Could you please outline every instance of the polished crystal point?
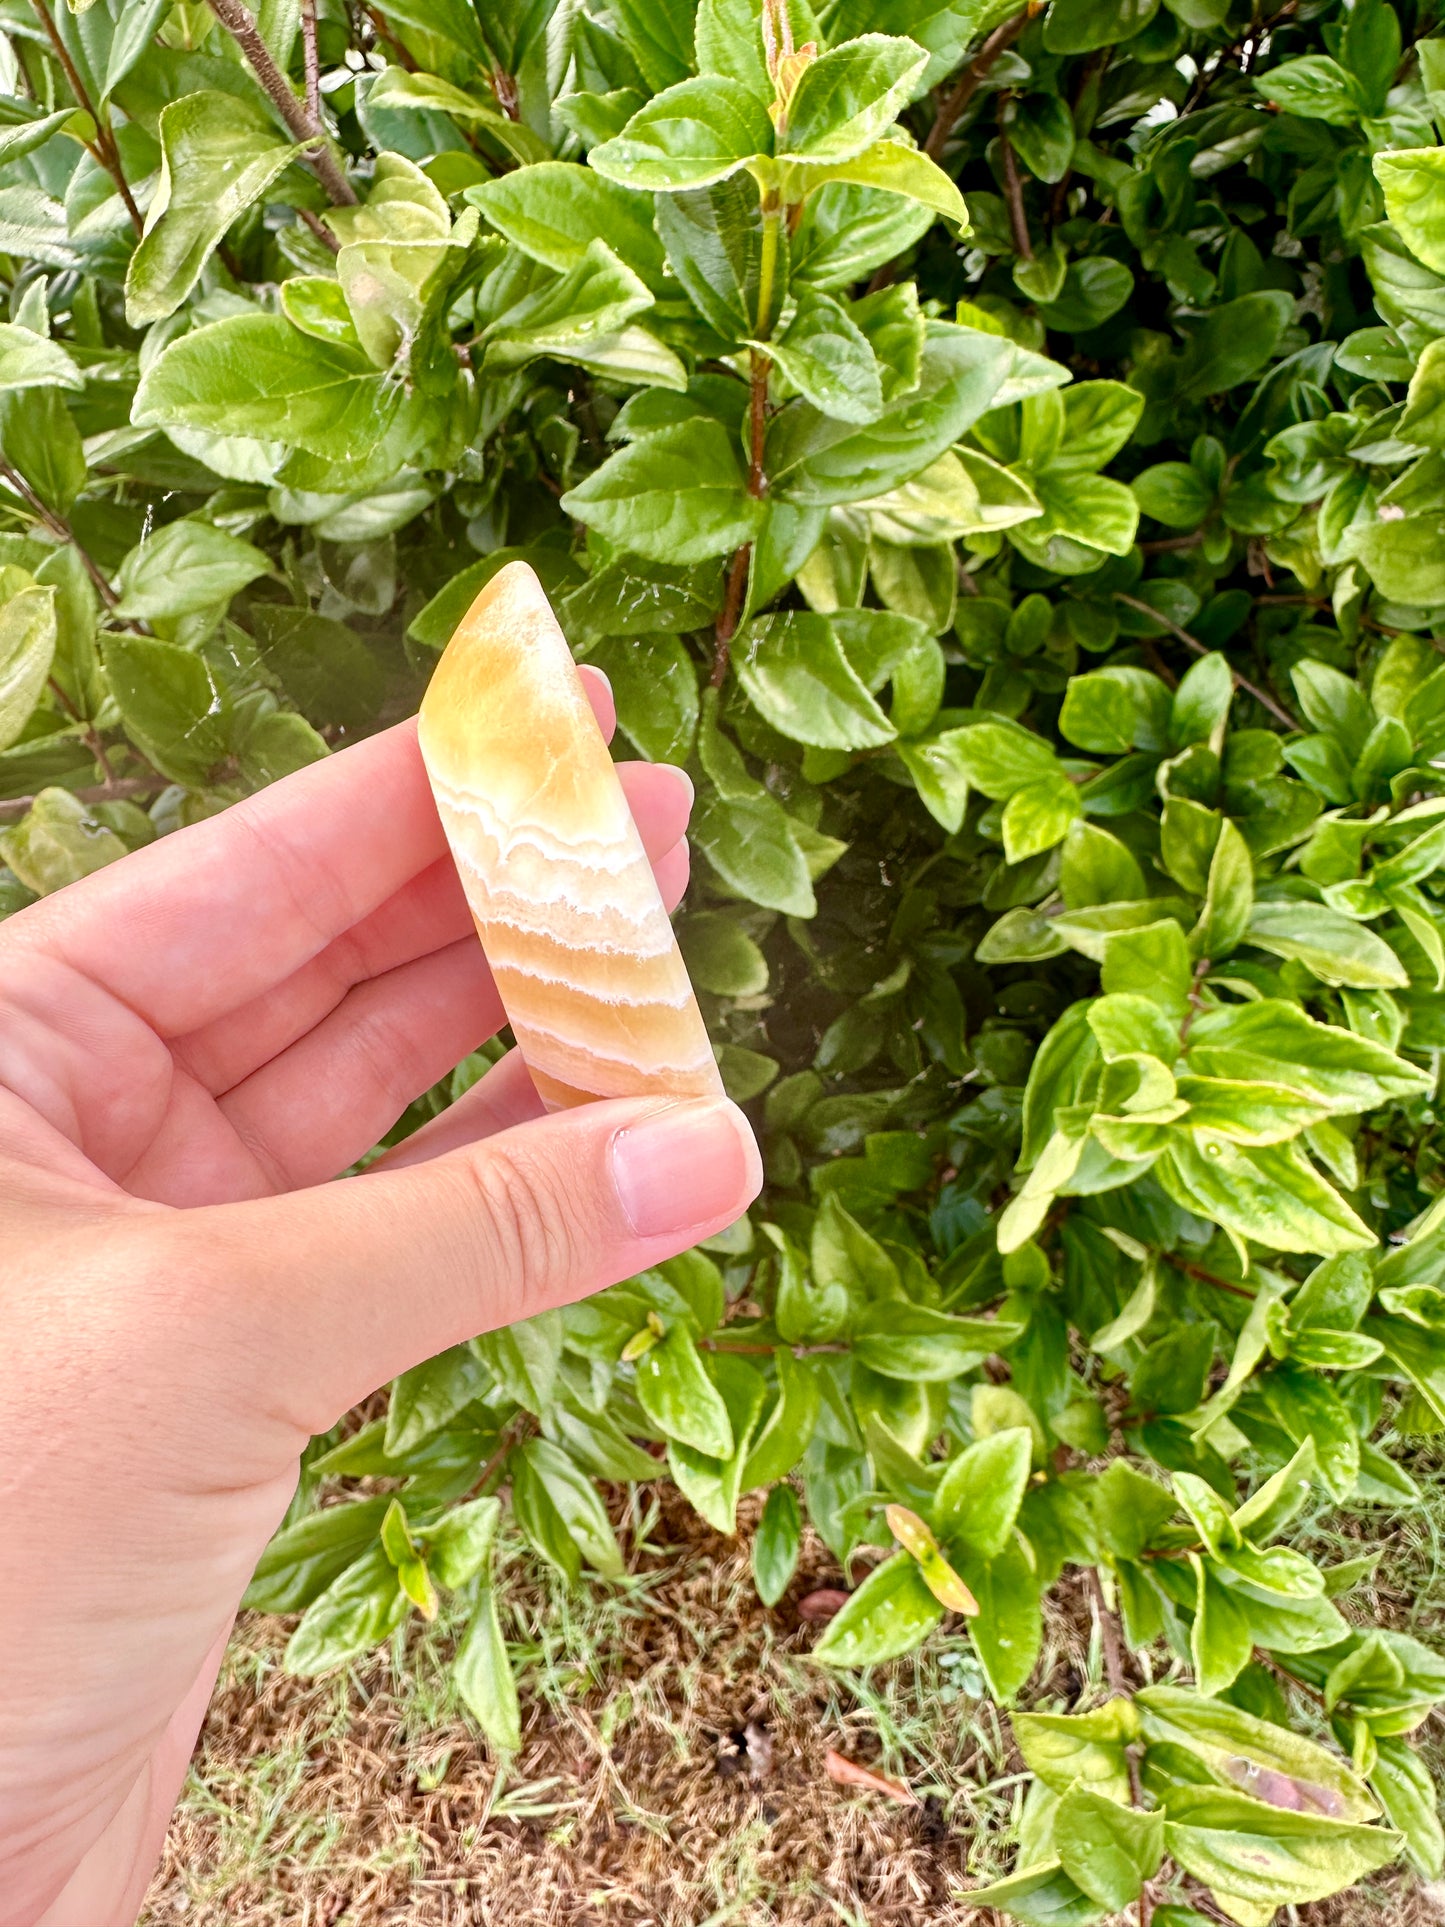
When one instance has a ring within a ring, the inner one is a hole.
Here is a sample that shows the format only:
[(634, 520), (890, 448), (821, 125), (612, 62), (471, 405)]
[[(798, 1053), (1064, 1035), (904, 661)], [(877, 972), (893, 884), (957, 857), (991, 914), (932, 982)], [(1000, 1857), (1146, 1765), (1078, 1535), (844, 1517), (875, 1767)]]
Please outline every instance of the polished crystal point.
[(505, 1010), (539, 1094), (550, 1109), (598, 1098), (638, 1094), (713, 1095), (723, 1087), (668, 916), (608, 751), (560, 627), (534, 571), (513, 561), (485, 584), (444, 651), (420, 709), (420, 746), (448, 841)]

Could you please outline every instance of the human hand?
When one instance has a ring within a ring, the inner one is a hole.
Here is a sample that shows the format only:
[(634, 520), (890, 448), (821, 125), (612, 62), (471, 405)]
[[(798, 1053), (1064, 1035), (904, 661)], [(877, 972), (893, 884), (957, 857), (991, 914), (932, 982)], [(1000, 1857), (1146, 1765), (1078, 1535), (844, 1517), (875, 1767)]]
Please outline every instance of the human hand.
[[(505, 1022), (433, 810), (411, 723), (311, 767), (210, 821), (167, 838), (38, 904), (0, 927), (0, 1193), (7, 1233), (0, 1306), (10, 1365), (0, 1391), (0, 1653), (0, 1927), (125, 1927), (140, 1907), (243, 1589), (293, 1493), (301, 1448), (379, 1384), (469, 1335), (574, 1299), (672, 1255), (737, 1218), (758, 1191), (761, 1169), (746, 1119), (726, 1101), (609, 1100), (546, 1118), (514, 1052), (447, 1112), (359, 1177), (331, 1184), (426, 1089)], [(688, 785), (679, 772), (641, 763), (620, 772), (669, 907), (686, 886)], [(594, 706), (610, 734), (611, 701), (602, 678), (588, 677)]]

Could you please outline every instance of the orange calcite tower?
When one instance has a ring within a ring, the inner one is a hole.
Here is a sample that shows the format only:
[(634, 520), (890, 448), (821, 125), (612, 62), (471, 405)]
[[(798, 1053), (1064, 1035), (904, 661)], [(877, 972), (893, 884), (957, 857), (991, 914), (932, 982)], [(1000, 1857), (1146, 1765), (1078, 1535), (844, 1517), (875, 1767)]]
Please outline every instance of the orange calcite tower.
[(484, 949), (519, 1046), (543, 1102), (553, 1110), (603, 1097), (656, 1093), (698, 1097), (722, 1092), (719, 1073), (670, 923), (625, 797), (562, 632), (534, 571), (514, 561), (483, 587), (442, 655), (420, 709), (420, 745), (439, 812)]

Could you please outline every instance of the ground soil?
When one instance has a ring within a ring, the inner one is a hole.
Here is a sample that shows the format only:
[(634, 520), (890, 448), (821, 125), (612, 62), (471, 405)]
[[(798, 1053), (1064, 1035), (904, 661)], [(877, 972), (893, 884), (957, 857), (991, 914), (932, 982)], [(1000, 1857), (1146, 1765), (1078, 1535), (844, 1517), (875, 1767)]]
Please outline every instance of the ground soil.
[[(968, 1888), (1004, 1870), (1024, 1780), (1003, 1719), (970, 1692), (965, 1647), (937, 1641), (927, 1656), (876, 1671), (865, 1684), (835, 1681), (805, 1660), (818, 1631), (798, 1614), (799, 1600), (844, 1578), (816, 1541), (786, 1599), (771, 1613), (759, 1605), (749, 1577), (747, 1542), (712, 1535), (672, 1492), (652, 1494), (633, 1590), (603, 1607), (532, 1580), (520, 1560), (508, 1587), (523, 1678), (524, 1749), (504, 1776), (444, 1689), (445, 1628), (324, 1681), (296, 1681), (279, 1668), (288, 1623), (253, 1616), (239, 1627), (144, 1918), (144, 1927), (632, 1927), (823, 1927), (994, 1927), (1000, 1916), (969, 1903)], [(1062, 1592), (1029, 1699), (1066, 1707), (1098, 1683), (1098, 1642), (1084, 1597)], [(1296, 1927), (1442, 1927), (1445, 1897), (1394, 1875), (1379, 1889), (1299, 1912)], [(828, 1748), (908, 1782), (918, 1805), (835, 1786), (823, 1768)]]

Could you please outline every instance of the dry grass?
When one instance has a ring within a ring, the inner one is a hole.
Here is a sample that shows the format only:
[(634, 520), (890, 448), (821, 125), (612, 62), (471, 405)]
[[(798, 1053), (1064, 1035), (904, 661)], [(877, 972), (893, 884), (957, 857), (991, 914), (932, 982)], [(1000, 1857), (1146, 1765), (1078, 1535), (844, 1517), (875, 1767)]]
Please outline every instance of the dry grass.
[[(702, 1526), (672, 1490), (636, 1494), (621, 1519), (632, 1570), (624, 1586), (569, 1593), (512, 1551), (509, 1640), (523, 1672), (524, 1749), (501, 1776), (450, 1698), (443, 1675), (451, 1640), (443, 1622), (326, 1681), (298, 1682), (279, 1671), (286, 1624), (252, 1617), (235, 1637), (143, 1924), (154, 1927), (674, 1927), (993, 1927), (999, 1916), (969, 1904), (968, 1888), (1005, 1870), (1024, 1780), (1004, 1723), (984, 1697), (965, 1641), (935, 1640), (927, 1652), (860, 1678), (834, 1679), (806, 1661), (816, 1632), (798, 1619), (798, 1598), (841, 1577), (826, 1550), (811, 1540), (790, 1595), (770, 1614), (755, 1599), (745, 1535), (726, 1541)], [(1097, 1637), (1083, 1596), (1063, 1586), (1029, 1701), (1066, 1707), (1102, 1687)], [(1445, 1927), (1445, 1898), (1392, 1875), (1378, 1888), (1298, 1913), (1298, 1927)], [(1375, 1601), (1385, 1618), (1436, 1618), (1434, 1525), (1419, 1522), (1396, 1533)], [(829, 1746), (909, 1783), (922, 1804), (912, 1808), (835, 1787), (822, 1771)], [(1317, 1522), (1322, 1553), (1333, 1527)]]

